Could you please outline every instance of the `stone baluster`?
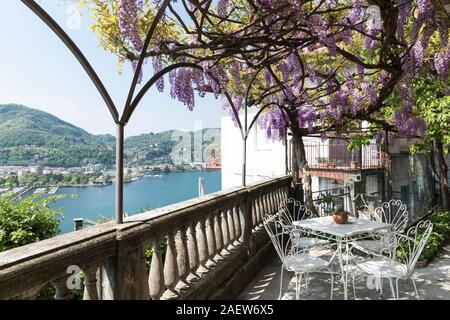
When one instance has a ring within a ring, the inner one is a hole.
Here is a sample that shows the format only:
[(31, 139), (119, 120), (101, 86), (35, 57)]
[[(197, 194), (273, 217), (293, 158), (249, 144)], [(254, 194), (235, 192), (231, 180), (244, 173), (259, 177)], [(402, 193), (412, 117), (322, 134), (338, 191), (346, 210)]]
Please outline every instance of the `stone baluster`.
[(231, 207), (231, 208), (227, 210), (228, 214), (228, 223), (230, 235), (229, 247), (232, 248), (234, 248), (234, 243), (236, 239), (236, 234), (234, 218), (234, 207)]
[(274, 208), (274, 212), (277, 212), (278, 211), (279, 197), (278, 199), (279, 195), (279, 189), (278, 189), (274, 191), (273, 196)]
[(199, 273), (204, 273), (208, 272), (208, 269), (206, 265), (207, 262), (209, 257), (208, 252), (208, 245), (204, 218), (203, 218), (199, 221), (198, 225), (197, 234), (197, 239), (199, 256), (200, 266), (197, 271)]
[(276, 192), (275, 202), (276, 204), (276, 211), (278, 212), (279, 205), (281, 201), (281, 189), (277, 189)]
[(251, 214), (251, 218), (249, 217), (251, 224), (251, 228), (254, 229), (254, 228), (257, 224), (257, 203), (257, 198), (252, 198), (249, 202), (249, 204), (252, 209), (250, 213)]
[(255, 208), (256, 200), (254, 194), (250, 194), (248, 198), (243, 202), (242, 219), (243, 217), (242, 224), (242, 231), (243, 245), (246, 255), (247, 253), (247, 258), (251, 257), (252, 253), (252, 232), (254, 229), (253, 219), (251, 218), (255, 216)]
[(272, 204), (271, 199), (271, 192), (267, 192), (266, 194), (265, 192), (266, 209), (266, 214), (269, 213), (269, 214), (273, 214)]
[(98, 266), (96, 265), (89, 265), (82, 268), (84, 275), (84, 287), (83, 300), (97, 300), (99, 299), (98, 295), (97, 286), (97, 274)]
[(167, 289), (163, 294), (162, 299), (172, 300), (178, 298), (180, 294), (176, 291), (175, 287), (179, 281), (179, 277), (177, 261), (177, 254), (175, 244), (175, 239), (174, 232), (169, 232), (167, 236), (167, 243), (165, 260), (164, 269), (164, 273), (165, 285)]
[(207, 239), (208, 247), (207, 245), (208, 251), (208, 258), (207, 266), (210, 268), (215, 266), (216, 265), (216, 261), (214, 259), (216, 255), (216, 244), (214, 228), (214, 214), (211, 214), (207, 216), (206, 221), (206, 231)]
[(263, 212), (264, 208), (263, 210), (262, 196), (261, 195), (257, 195), (256, 200), (256, 215), (257, 219), (256, 220), (256, 224), (254, 225), (255, 229), (255, 230), (259, 229), (259, 226), (262, 220)]
[(277, 212), (278, 210), (278, 191), (280, 190), (276, 189), (273, 193), (272, 198), (273, 196), (273, 202), (274, 212)]
[(242, 204), (240, 203), (238, 203), (234, 208), (235, 216), (234, 223), (235, 221), (236, 239), (236, 244), (240, 243), (241, 241), (242, 232), (241, 225), (241, 208)]
[(198, 281), (200, 277), (196, 273), (200, 265), (199, 260), (199, 254), (197, 241), (196, 230), (196, 226), (197, 224), (195, 220), (191, 224), (188, 230), (188, 243), (187, 241), (189, 260), (190, 273), (187, 278), (189, 283), (194, 283)]
[(282, 198), (282, 190), (281, 188), (277, 190), (277, 208), (278, 208), (283, 199)]
[(260, 228), (263, 221), (263, 217), (267, 214), (269, 213), (267, 209), (266, 196), (264, 193), (260, 195), (260, 200), (261, 204), (260, 217), (259, 224)]
[(66, 275), (54, 281), (55, 289), (55, 294), (54, 299), (57, 300), (69, 300), (72, 298), (72, 294), (68, 287), (68, 285), (67, 281), (70, 275)]
[(184, 225), (178, 233), (176, 237), (177, 262), (180, 280), (175, 288), (180, 291), (188, 289), (189, 287), (188, 283), (187, 278), (190, 272), (190, 264), (188, 251), (186, 229), (187, 229)]
[(272, 198), (272, 192), (268, 192), (267, 194), (266, 192), (266, 195), (267, 209), (268, 207), (267, 211), (271, 214), (275, 213), (274, 212)]
[(272, 214), (276, 212), (276, 203), (275, 201), (276, 193), (277, 192), (273, 191), (269, 193), (269, 198), (270, 202), (271, 212)]
[(264, 193), (262, 197), (263, 199), (263, 208), (264, 206), (263, 216), (267, 214), (271, 214), (272, 212), (270, 210), (270, 205), (268, 197), (268, 194), (266, 193)]
[(161, 250), (161, 239), (157, 238), (152, 240), (153, 251), (150, 270), (149, 275), (149, 287), (150, 297), (154, 300), (158, 300), (161, 296), (165, 290), (165, 282), (164, 277), (162, 257)]
[(222, 211), (222, 225), (223, 239), (224, 247), (229, 254), (228, 247), (230, 243), (230, 236), (228, 224), (228, 213), (226, 209)]
[(215, 258), (216, 261), (221, 261), (224, 259), (222, 255), (222, 252), (224, 248), (224, 243), (222, 231), (222, 220), (221, 213), (220, 211), (216, 211), (215, 216), (214, 230), (216, 243), (216, 248), (217, 254)]

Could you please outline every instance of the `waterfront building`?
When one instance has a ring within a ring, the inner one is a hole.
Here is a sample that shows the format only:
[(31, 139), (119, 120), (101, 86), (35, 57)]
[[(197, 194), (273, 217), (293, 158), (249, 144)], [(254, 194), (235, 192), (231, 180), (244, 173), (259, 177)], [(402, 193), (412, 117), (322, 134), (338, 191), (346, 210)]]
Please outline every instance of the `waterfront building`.
[(29, 168), (29, 172), (34, 173), (40, 175), (44, 174), (43, 173), (43, 167), (41, 166), (32, 166), (30, 167)]

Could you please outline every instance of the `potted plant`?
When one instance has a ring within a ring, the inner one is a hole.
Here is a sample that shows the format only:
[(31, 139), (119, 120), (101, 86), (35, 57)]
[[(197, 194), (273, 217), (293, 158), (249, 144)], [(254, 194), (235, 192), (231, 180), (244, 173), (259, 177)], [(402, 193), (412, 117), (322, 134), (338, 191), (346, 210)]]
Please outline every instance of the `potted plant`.
[(328, 159), (323, 157), (317, 157), (317, 162), (320, 168), (321, 167), (327, 167), (327, 165)]
[(338, 224), (343, 224), (347, 223), (348, 219), (349, 212), (345, 211), (341, 206), (337, 206), (334, 211), (332, 215), (334, 221)]
[(357, 161), (352, 160), (350, 163), (350, 168), (353, 169), (357, 169), (359, 164), (359, 162)]
[(335, 160), (330, 160), (328, 163), (328, 168), (336, 168), (336, 164), (337, 165)]

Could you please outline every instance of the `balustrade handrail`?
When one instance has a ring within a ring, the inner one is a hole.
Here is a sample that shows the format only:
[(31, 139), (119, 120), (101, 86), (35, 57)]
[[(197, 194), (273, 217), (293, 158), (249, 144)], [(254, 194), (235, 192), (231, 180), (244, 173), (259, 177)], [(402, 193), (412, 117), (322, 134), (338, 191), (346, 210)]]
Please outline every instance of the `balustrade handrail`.
[[(238, 187), (210, 194), (164, 207), (127, 217), (121, 225), (110, 222), (98, 225), (6, 251), (0, 253), (0, 299), (7, 299), (12, 298), (26, 291), (67, 276), (67, 266), (72, 265), (77, 265), (84, 271), (94, 266), (95, 270), (109, 258), (117, 255), (118, 245), (122, 248), (137, 246), (147, 243), (181, 230), (186, 231), (187, 227), (198, 221), (206, 221), (212, 212), (225, 212), (252, 201), (262, 194), (267, 207), (276, 208), (275, 195), (269, 200), (264, 194), (289, 185), (291, 180), (290, 176), (284, 176), (245, 187)], [(235, 226), (240, 228), (241, 219), (238, 213), (234, 212), (224, 216), (230, 228), (228, 241), (236, 241), (244, 235), (244, 230), (234, 230)], [(259, 222), (260, 218), (254, 218), (248, 227), (251, 232)]]

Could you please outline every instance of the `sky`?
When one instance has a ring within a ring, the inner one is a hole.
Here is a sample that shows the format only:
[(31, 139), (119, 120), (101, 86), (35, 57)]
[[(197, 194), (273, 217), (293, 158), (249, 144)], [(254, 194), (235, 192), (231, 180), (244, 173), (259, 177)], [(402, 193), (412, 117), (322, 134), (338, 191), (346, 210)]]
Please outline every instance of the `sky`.
[[(102, 98), (81, 66), (70, 52), (51, 30), (19, 0), (3, 0), (0, 15), (0, 104), (16, 103), (48, 112), (93, 134), (102, 134), (109, 133), (115, 135), (115, 124)], [(220, 127), (220, 118), (223, 114), (222, 103), (209, 94), (204, 98), (196, 97), (196, 108), (191, 112), (181, 103), (171, 98), (169, 84), (167, 80), (164, 93), (159, 93), (155, 88), (149, 91), (132, 116), (125, 130), (126, 136), (150, 132), (158, 132), (171, 129), (189, 130), (212, 127)], [(60, 0), (39, 0), (40, 5), (58, 22), (80, 48), (99, 76), (121, 113), (133, 75), (130, 63), (124, 65), (122, 74), (118, 73), (117, 58), (99, 46), (97, 38), (89, 29), (93, 21), (84, 14), (77, 24), (77, 17), (71, 11), (75, 7)], [(144, 71), (144, 75), (152, 76), (151, 62)]]

